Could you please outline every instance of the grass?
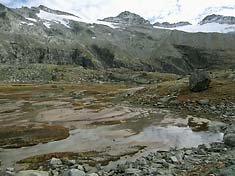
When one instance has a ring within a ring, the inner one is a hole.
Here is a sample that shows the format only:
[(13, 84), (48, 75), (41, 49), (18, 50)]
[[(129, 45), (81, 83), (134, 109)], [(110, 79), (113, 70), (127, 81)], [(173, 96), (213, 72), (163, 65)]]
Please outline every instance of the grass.
[(45, 143), (53, 141), (61, 140), (66, 138), (69, 137), (69, 129), (66, 128), (61, 126), (50, 126), (46, 125), (38, 126), (33, 125), (31, 126), (18, 126), (2, 127), (0, 130), (0, 147), (3, 148), (17, 148), (29, 146), (36, 145), (40, 143)]

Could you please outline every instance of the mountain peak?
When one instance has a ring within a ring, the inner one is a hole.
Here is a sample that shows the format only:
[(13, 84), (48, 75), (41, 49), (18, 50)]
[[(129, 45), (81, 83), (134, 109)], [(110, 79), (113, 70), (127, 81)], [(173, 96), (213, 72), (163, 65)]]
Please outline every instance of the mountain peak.
[(235, 17), (231, 16), (227, 16), (212, 14), (213, 15), (209, 15), (204, 18), (199, 24), (203, 25), (204, 24), (212, 23), (225, 24), (235, 24)]
[(150, 24), (150, 22), (139, 15), (128, 11), (123, 11), (125, 12), (121, 12), (118, 16), (114, 17), (112, 17), (104, 18), (102, 21), (117, 23), (128, 24), (137, 24), (139, 25)]
[(131, 16), (137, 16), (135, 17), (139, 16), (138, 17), (140, 16), (136, 14), (129, 11), (123, 11), (125, 12), (121, 12), (117, 17), (123, 18)]

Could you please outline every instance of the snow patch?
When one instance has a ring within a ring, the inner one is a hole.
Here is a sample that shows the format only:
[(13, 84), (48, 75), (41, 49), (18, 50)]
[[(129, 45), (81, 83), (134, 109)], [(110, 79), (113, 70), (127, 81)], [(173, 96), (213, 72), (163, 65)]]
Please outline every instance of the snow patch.
[(37, 20), (33, 18), (25, 18), (30, 21), (37, 22)]
[(201, 24), (194, 25), (190, 25), (184, 26), (173, 28), (166, 28), (154, 26), (154, 28), (161, 29), (175, 30), (182, 31), (190, 33), (196, 33), (200, 32), (207, 33), (226, 33), (235, 32), (235, 25), (222, 24), (214, 23), (207, 23), (209, 24), (199, 25)]
[(51, 24), (50, 22), (44, 22), (43, 24), (48, 28), (50, 28)]
[[(69, 23), (70, 20), (74, 21), (87, 23), (90, 24), (99, 24), (108, 26), (112, 28), (118, 28), (118, 26), (112, 23), (100, 21), (94, 21), (83, 18), (75, 17), (77, 16), (67, 15), (60, 15), (47, 12), (40, 10), (40, 13), (36, 15), (41, 19), (44, 20), (47, 22), (52, 22), (59, 23), (69, 28), (70, 28)], [(47, 27), (50, 25), (47, 25), (45, 23), (43, 24)]]
[(20, 25), (24, 25), (33, 26), (34, 24), (33, 23), (29, 23), (25, 22), (21, 21), (23, 22), (20, 22)]
[(118, 24), (116, 23), (107, 22), (103, 21), (98, 21), (98, 20), (92, 23), (103, 25), (108, 26), (109, 26), (109, 27), (114, 29), (119, 28)]

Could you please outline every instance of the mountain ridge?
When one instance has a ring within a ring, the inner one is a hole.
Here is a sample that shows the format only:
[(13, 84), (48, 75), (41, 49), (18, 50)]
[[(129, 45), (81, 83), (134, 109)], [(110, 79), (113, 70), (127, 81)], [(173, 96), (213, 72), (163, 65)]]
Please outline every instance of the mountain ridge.
[(235, 24), (235, 17), (231, 16), (227, 16), (212, 14), (213, 15), (209, 15), (204, 18), (199, 24), (204, 25), (202, 24), (212, 23), (227, 24), (232, 25), (230, 24)]
[[(34, 8), (23, 8), (10, 10), (8, 19), (0, 18), (1, 25), (0, 26), (1, 31), (0, 34), (1, 41), (0, 46), (0, 64), (25, 65), (37, 63), (44, 64), (71, 65), (81, 66), (90, 69), (125, 68), (135, 70), (156, 71), (181, 74), (187, 74), (197, 68), (210, 69), (225, 67), (229, 67), (235, 64), (235, 41), (235, 35), (231, 34), (207, 33), (198, 33), (192, 34), (179, 31), (174, 31), (163, 29), (157, 29), (152, 26), (141, 19), (142, 25), (137, 23), (128, 23), (128, 25), (121, 23), (113, 25), (110, 21), (103, 24), (91, 23), (87, 23), (77, 18), (71, 18), (71, 16), (50, 14), (49, 19), (44, 19), (37, 14), (41, 12)], [(129, 17), (129, 13), (120, 15), (125, 17)]]

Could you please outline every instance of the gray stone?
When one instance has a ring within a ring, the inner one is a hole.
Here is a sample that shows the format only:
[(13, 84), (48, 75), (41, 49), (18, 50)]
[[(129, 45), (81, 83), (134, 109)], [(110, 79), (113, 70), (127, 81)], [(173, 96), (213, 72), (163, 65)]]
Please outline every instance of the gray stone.
[(227, 167), (221, 170), (220, 172), (220, 176), (234, 176), (235, 174), (235, 165), (233, 166)]
[(141, 158), (139, 162), (139, 164), (143, 166), (147, 165), (146, 159), (142, 158)]
[(179, 162), (176, 156), (172, 156), (171, 158), (170, 156), (171, 161), (174, 163), (178, 163)]
[(211, 102), (207, 99), (201, 99), (203, 100), (199, 100), (198, 103), (201, 105), (209, 105), (209, 102)]
[(55, 168), (60, 167), (62, 165), (62, 161), (61, 160), (56, 158), (52, 158), (49, 162), (50, 167)]
[(76, 164), (76, 161), (74, 160), (68, 160), (67, 162), (69, 163), (67, 164), (71, 166)]
[(13, 168), (7, 168), (6, 171), (13, 172), (16, 170)]
[(26, 171), (21, 171), (16, 174), (16, 176), (49, 176), (49, 173), (45, 171), (30, 170), (24, 170)]
[(76, 168), (79, 170), (84, 171), (84, 167), (80, 165), (76, 165)]
[(206, 72), (202, 70), (197, 70), (190, 76), (189, 81), (190, 90), (194, 92), (199, 92), (205, 90), (207, 90), (209, 87), (209, 83), (210, 85), (211, 80), (207, 72)]
[(206, 130), (208, 129), (208, 124), (209, 126), (210, 121), (206, 119), (193, 117), (191, 115), (191, 117), (189, 116), (188, 122), (189, 128), (190, 126), (193, 130), (197, 131)]
[(63, 173), (63, 176), (86, 176), (85, 172), (81, 171), (77, 169), (70, 169), (72, 170), (68, 170)]
[(140, 174), (141, 172), (141, 170), (132, 168), (128, 168), (130, 169), (126, 169), (125, 172), (125, 173), (130, 175), (133, 174)]
[(231, 147), (235, 147), (235, 134), (226, 134), (224, 137), (224, 143), (229, 146)]
[(87, 174), (87, 176), (98, 176), (98, 174), (94, 173), (90, 173), (92, 174)]

